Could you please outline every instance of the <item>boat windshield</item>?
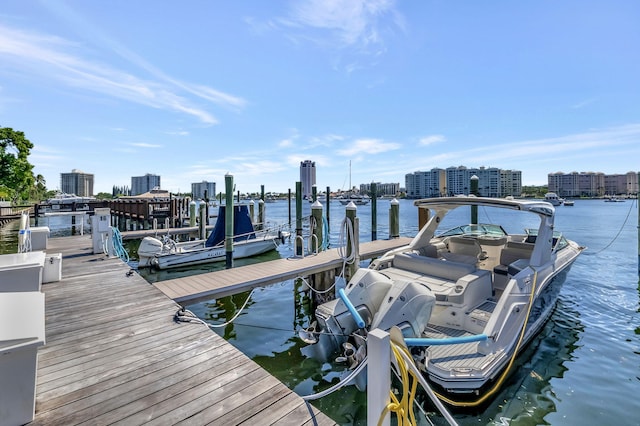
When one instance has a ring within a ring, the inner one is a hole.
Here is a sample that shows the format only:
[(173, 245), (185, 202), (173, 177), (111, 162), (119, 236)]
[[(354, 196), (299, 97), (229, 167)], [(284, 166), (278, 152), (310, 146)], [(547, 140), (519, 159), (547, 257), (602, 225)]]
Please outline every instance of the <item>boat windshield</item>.
[[(568, 242), (562, 233), (554, 230), (553, 233), (553, 237), (552, 250), (555, 251), (561, 250), (569, 244)], [(538, 230), (534, 228), (526, 228), (525, 231), (527, 236), (525, 242), (535, 243), (536, 237), (537, 239)]]
[(464, 225), (453, 228), (438, 234), (438, 237), (444, 237), (458, 235), (468, 235), (479, 236), (484, 235), (497, 236), (499, 237), (507, 235), (506, 231), (499, 225), (491, 224), (471, 224), (467, 225)]

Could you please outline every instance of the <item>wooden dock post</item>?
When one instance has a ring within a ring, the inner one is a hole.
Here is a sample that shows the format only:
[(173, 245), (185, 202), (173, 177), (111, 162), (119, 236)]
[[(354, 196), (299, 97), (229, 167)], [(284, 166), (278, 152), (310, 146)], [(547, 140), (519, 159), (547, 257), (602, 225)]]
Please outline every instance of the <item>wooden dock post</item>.
[(189, 204), (189, 223), (190, 227), (195, 227), (196, 225), (196, 204), (195, 200), (191, 200)]
[(371, 240), (373, 241), (377, 240), (377, 185), (374, 181), (371, 184), (371, 199), (372, 203), (371, 212)]
[(357, 206), (351, 201), (346, 208), (346, 219), (351, 225), (353, 233), (347, 232), (346, 245), (346, 255), (348, 259), (352, 259), (352, 262), (348, 265), (347, 272), (348, 270), (347, 282), (354, 275), (359, 265), (359, 246), (359, 224), (358, 219), (356, 216)]
[(258, 225), (257, 229), (260, 230), (264, 229), (265, 225), (265, 203), (263, 199), (258, 200)]
[(255, 202), (252, 200), (250, 200), (249, 205), (249, 214), (252, 224), (255, 224), (257, 221), (257, 219), (255, 215)]
[(425, 226), (429, 219), (430, 215), (429, 209), (425, 207), (418, 207), (418, 229), (422, 229)]
[(319, 252), (323, 250), (323, 229), (322, 204), (316, 200), (311, 207), (311, 214), (313, 222), (312, 234), (310, 235), (309, 244), (309, 251), (313, 253)]
[[(475, 196), (479, 196), (478, 191), (479, 180), (478, 176), (474, 175), (470, 179), (470, 189), (471, 187), (470, 193)], [(478, 224), (478, 205), (471, 205), (471, 224)]]
[(327, 228), (327, 232), (330, 236), (330, 222), (331, 224), (330, 217), (330, 188), (328, 185), (326, 188), (326, 196), (325, 194), (326, 200), (326, 207), (325, 212), (326, 210)]
[(395, 197), (390, 203), (389, 218), (389, 231), (390, 229), (389, 236), (391, 238), (399, 238), (399, 202)]
[(207, 217), (208, 213), (207, 210), (207, 206), (205, 202), (202, 202), (199, 207), (199, 222), (198, 226), (199, 232), (199, 237), (202, 241), (206, 239), (206, 231)]
[(303, 232), (302, 225), (302, 182), (298, 181), (296, 184), (296, 235), (294, 248), (294, 252), (296, 256), (302, 256), (304, 248), (302, 237), (303, 239), (302, 230)]
[(233, 176), (228, 173), (225, 177), (226, 206), (225, 211), (225, 234), (226, 268), (229, 269), (233, 268), (233, 246), (234, 226), (233, 219), (234, 221), (233, 208)]

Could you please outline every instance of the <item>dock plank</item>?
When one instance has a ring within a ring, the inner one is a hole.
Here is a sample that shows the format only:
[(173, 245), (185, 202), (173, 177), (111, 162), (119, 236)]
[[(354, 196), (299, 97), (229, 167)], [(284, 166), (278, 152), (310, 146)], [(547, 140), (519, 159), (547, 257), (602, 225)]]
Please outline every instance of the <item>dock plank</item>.
[[(63, 253), (62, 281), (55, 283), (44, 284), (46, 344), (38, 349), (36, 409), (33, 425), (122, 424), (168, 424), (191, 421), (196, 415), (205, 424), (214, 422), (222, 416), (239, 423), (251, 418), (287, 418), (283, 413), (296, 413), (291, 419), (293, 425), (312, 424), (316, 415), (321, 424), (336, 424), (330, 418), (316, 410), (298, 410), (305, 405), (302, 399), (217, 334), (201, 324), (174, 322), (173, 315), (180, 306), (148, 283), (137, 273), (127, 274), (131, 269), (122, 261), (91, 253), (90, 239), (83, 236), (49, 239), (48, 253)], [(250, 406), (255, 399), (261, 401), (260, 406)]]
[[(154, 286), (172, 299), (179, 303), (190, 303), (209, 298), (228, 296), (260, 286), (268, 285), (310, 275), (340, 267), (343, 262), (338, 249), (333, 249), (302, 258), (285, 258), (192, 276), (173, 279), (155, 283)], [(363, 260), (375, 258), (388, 251), (409, 244), (412, 239), (403, 237), (389, 240), (378, 240), (366, 243), (360, 245), (360, 258)]]

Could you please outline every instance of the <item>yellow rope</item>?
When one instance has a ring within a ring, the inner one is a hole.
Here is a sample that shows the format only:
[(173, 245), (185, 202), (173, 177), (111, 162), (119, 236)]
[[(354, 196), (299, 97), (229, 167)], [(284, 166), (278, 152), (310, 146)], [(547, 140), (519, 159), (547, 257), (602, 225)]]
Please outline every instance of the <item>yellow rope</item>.
[(408, 369), (401, 352), (402, 351), (408, 354), (410, 359), (412, 359), (406, 348), (400, 346), (391, 341), (391, 348), (397, 362), (398, 367), (402, 384), (402, 396), (399, 401), (394, 393), (390, 390), (390, 397), (391, 401), (384, 409), (377, 424), (380, 426), (387, 413), (392, 412), (396, 414), (398, 426), (409, 425), (417, 425), (413, 408), (417, 388), (418, 381), (413, 372)]
[(472, 407), (477, 406), (483, 403), (499, 389), (508, 375), (509, 372), (514, 362), (524, 337), (525, 332), (532, 306), (537, 284), (537, 270), (534, 269), (534, 277), (530, 296), (529, 300), (529, 304), (524, 322), (518, 341), (508, 364), (503, 373), (491, 389), (480, 398), (474, 401), (457, 401), (450, 399), (445, 396), (438, 393), (434, 392), (439, 399), (453, 406), (460, 407)]

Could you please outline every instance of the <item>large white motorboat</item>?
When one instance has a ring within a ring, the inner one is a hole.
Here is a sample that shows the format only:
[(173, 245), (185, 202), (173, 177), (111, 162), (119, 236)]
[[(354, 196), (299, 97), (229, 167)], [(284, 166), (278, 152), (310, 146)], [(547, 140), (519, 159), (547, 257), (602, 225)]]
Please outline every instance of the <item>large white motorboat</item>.
[[(369, 267), (358, 269), (338, 298), (318, 306), (315, 312), (316, 321), (307, 329), (300, 332), (300, 337), (310, 345), (304, 348), (305, 354), (325, 361), (333, 357), (351, 362), (351, 369), (364, 354), (368, 332), (376, 328), (387, 330), (395, 326), (399, 327), (417, 365), (442, 398), (471, 401), (499, 389), (500, 378), (508, 373), (507, 367), (517, 354), (541, 329), (553, 310), (560, 288), (571, 265), (584, 248), (554, 230), (554, 208), (547, 202), (465, 196), (415, 200), (416, 207), (429, 210), (430, 218), (409, 245), (389, 252), (371, 263)], [(516, 216), (526, 217), (524, 226), (528, 227), (538, 219), (538, 227), (509, 233), (504, 229), (519, 223)], [(489, 217), (500, 218), (502, 224), (477, 224), (478, 208)], [(463, 220), (464, 225), (451, 227)]]
[(554, 206), (558, 206), (563, 204), (565, 200), (557, 195), (557, 194), (553, 192), (549, 192), (545, 194), (545, 200)]
[[(139, 267), (152, 267), (163, 269), (222, 261), (226, 260), (225, 235), (225, 206), (221, 206), (215, 226), (207, 240), (199, 240), (183, 242), (177, 242), (166, 236), (164, 238), (148, 237), (143, 238), (138, 249)], [(237, 259), (255, 256), (276, 249), (284, 240), (289, 233), (279, 229), (272, 229), (254, 230), (252, 222), (246, 205), (236, 205), (234, 209), (234, 226), (233, 259)]]

